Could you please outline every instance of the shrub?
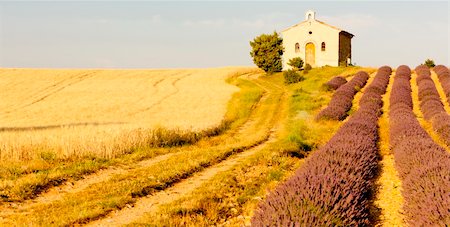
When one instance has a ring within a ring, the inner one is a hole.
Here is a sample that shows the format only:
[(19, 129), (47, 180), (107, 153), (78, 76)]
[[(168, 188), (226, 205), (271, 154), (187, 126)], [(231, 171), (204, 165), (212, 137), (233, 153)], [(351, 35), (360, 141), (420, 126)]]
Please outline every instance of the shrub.
[(300, 168), (296, 171), (295, 175), (279, 186), (268, 196), (266, 200), (260, 203), (252, 219), (252, 225), (257, 226), (369, 226), (369, 209), (371, 189), (373, 184), (372, 180), (377, 173), (377, 164), (378, 118), (381, 113), (380, 109), (381, 95), (373, 92), (380, 90), (386, 90), (390, 73), (379, 72), (369, 87), (376, 87), (380, 89), (372, 89), (364, 94), (363, 97), (368, 96), (375, 98), (380, 102), (368, 102), (360, 103), (360, 108), (336, 133), (327, 144), (314, 153), (310, 159)]
[(304, 72), (303, 70), (304, 74), (307, 74), (312, 68), (313, 67), (309, 64), (306, 64), (304, 68)]
[(433, 60), (431, 59), (427, 59), (426, 61), (425, 59), (424, 65), (428, 67), (429, 68), (435, 67), (435, 64)]
[(290, 84), (299, 82), (303, 80), (305, 78), (296, 71), (292, 70), (288, 70), (283, 73), (284, 76), (284, 80), (285, 84)]
[(337, 90), (338, 88), (348, 82), (347, 81), (345, 78), (344, 78), (340, 76), (335, 76), (337, 77), (334, 77), (330, 80), (324, 84), (325, 88), (328, 90)]
[[(404, 210), (407, 221), (411, 226), (447, 226), (450, 222), (450, 197), (448, 193), (450, 192), (450, 154), (443, 148), (436, 144), (424, 129), (420, 125), (412, 110), (411, 84), (410, 86), (411, 70), (406, 66), (400, 66), (397, 70), (395, 77), (390, 99), (389, 121), (390, 129), (390, 142), (394, 153), (396, 169), (403, 180), (403, 189), (402, 194), (405, 199)], [(420, 74), (418, 83), (422, 83), (427, 81), (428, 74), (423, 67), (419, 67), (415, 70)], [(433, 92), (423, 92), (420, 94), (432, 94)], [(425, 101), (425, 96), (420, 98)]]
[(291, 59), (290, 59), (288, 63), (288, 65), (292, 67), (294, 70), (298, 70), (302, 69), (304, 63), (302, 59), (300, 57), (296, 57)]
[(281, 39), (275, 31), (272, 35), (268, 34), (263, 34), (255, 38), (250, 43), (252, 50), (250, 54), (253, 59), (253, 62), (260, 68), (266, 72), (270, 73), (282, 71), (282, 61), (281, 57), (283, 54), (282, 37)]

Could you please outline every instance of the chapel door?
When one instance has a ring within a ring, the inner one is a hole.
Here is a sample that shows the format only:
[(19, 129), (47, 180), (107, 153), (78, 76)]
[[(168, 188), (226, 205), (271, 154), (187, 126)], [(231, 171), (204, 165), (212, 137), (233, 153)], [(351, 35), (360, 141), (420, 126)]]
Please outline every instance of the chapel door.
[(315, 45), (312, 43), (307, 43), (305, 49), (306, 56), (305, 57), (305, 64), (308, 64), (312, 66), (315, 66)]

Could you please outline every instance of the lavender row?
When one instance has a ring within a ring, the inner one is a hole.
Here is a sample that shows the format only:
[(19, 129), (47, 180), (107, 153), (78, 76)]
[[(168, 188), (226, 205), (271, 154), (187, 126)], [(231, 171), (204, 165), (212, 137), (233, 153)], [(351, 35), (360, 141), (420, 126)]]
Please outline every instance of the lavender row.
[(449, 103), (450, 105), (450, 72), (448, 68), (446, 66), (442, 65), (437, 65), (439, 66), (434, 67), (434, 70), (438, 76), (440, 82), (443, 88), (447, 98), (447, 100)]
[(344, 77), (338, 76), (336, 76), (334, 77), (326, 83), (325, 82), (325, 87), (329, 90), (336, 90), (343, 85), (347, 83), (347, 81)]
[(391, 93), (389, 118), (390, 120), (390, 140), (395, 159), (395, 164), (400, 176), (403, 180), (403, 189), (402, 193), (405, 200), (404, 209), (405, 215), (409, 224), (413, 226), (443, 226), (450, 223), (450, 154), (443, 148), (437, 145), (427, 133), (420, 125), (413, 112), (410, 81), (411, 77), (411, 72), (408, 66), (400, 66), (397, 70)]
[(416, 81), (419, 89), (419, 94), (420, 108), (426, 120), (431, 121), (434, 129), (444, 141), (448, 145), (450, 146), (450, 115), (446, 112), (443, 104), (441, 100), (440, 96), (432, 79), (431, 78), (431, 73), (428, 67), (424, 65), (419, 65), (415, 70), (418, 76)]
[(358, 226), (370, 224), (369, 214), (370, 196), (372, 192), (373, 184), (372, 180), (377, 173), (378, 151), (377, 145), (378, 139), (378, 119), (381, 113), (382, 103), (381, 95), (385, 93), (391, 71), (389, 67), (382, 67), (376, 75), (373, 82), (369, 85), (361, 99), (359, 109), (337, 132), (328, 143), (314, 153), (304, 165), (296, 171), (295, 175), (279, 186), (260, 204), (252, 219), (252, 226)]
[(419, 65), (421, 66), (417, 66), (415, 70), (417, 74), (417, 78), (416, 81), (419, 89), (418, 94), (420, 103), (420, 107), (423, 113), (426, 120), (431, 120), (435, 115), (440, 113), (445, 112), (445, 110), (440, 98), (439, 94), (432, 79), (431, 80), (431, 75), (430, 71), (428, 67), (424, 65)]
[(368, 73), (361, 71), (357, 73), (350, 81), (343, 85), (338, 88), (333, 95), (331, 100), (327, 107), (320, 112), (316, 117), (317, 120), (322, 119), (339, 120), (343, 120), (347, 117), (347, 113), (351, 108), (353, 99), (355, 95), (361, 88), (365, 86), (369, 77)]

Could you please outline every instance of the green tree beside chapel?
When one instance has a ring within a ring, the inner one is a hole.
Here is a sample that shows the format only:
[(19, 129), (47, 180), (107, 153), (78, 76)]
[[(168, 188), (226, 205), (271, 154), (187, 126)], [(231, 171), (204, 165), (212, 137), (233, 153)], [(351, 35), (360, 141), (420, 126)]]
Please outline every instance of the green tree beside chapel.
[(275, 32), (272, 34), (263, 34), (254, 38), (254, 40), (249, 42), (253, 50), (249, 53), (253, 59), (253, 62), (260, 68), (266, 72), (271, 73), (276, 72), (280, 72), (282, 69), (282, 57), (284, 50), (282, 45), (283, 39)]

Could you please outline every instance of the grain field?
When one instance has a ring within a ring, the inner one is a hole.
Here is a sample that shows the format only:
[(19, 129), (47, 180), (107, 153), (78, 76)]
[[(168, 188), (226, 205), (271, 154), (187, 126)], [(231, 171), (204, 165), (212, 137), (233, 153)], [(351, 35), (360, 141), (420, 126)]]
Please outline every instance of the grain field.
[(238, 88), (225, 82), (227, 76), (241, 69), (231, 68), (201, 69), (143, 70), (58, 70), (36, 69), (0, 69), (0, 151), (0, 160), (29, 160), (42, 151), (52, 151), (61, 158), (76, 156), (94, 155), (102, 157), (114, 157), (116, 151), (120, 151), (145, 140), (146, 130), (162, 127), (171, 129), (200, 130), (218, 125), (224, 117), (229, 99)]

